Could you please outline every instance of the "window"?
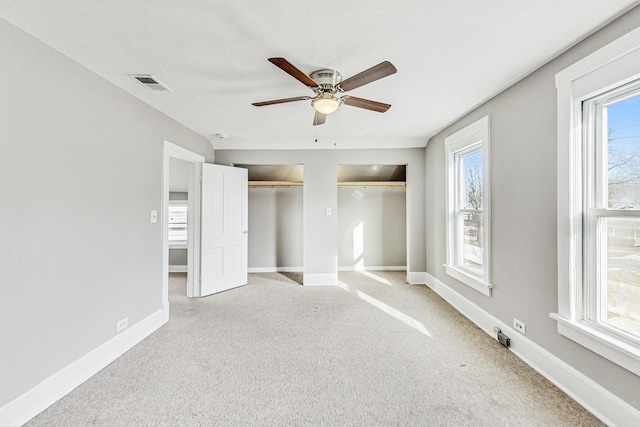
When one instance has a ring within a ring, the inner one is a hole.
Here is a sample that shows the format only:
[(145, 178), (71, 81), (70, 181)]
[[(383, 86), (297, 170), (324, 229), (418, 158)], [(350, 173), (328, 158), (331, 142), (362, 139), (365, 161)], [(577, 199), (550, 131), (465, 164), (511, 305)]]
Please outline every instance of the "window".
[(558, 312), (550, 315), (558, 321), (558, 332), (633, 372), (640, 375), (640, 73), (636, 65), (640, 62), (640, 29), (630, 33), (566, 69), (556, 76), (558, 95), (558, 275), (559, 283)]
[(187, 206), (186, 201), (170, 201), (168, 212), (168, 225), (169, 229), (168, 234), (168, 241), (170, 246), (174, 247), (178, 246), (182, 247), (186, 247), (187, 243)]
[(640, 81), (607, 92), (583, 102), (583, 115), (585, 171), (584, 175), (585, 205), (583, 212), (584, 236), (584, 318), (611, 332), (636, 340), (640, 339), (640, 250), (637, 237), (640, 233)]
[(447, 262), (445, 266), (447, 274), (488, 296), (491, 296), (490, 271), (490, 215), (488, 154), (489, 134), (489, 117), (487, 116), (444, 139), (445, 141), (448, 168), (447, 181), (448, 200), (447, 207)]

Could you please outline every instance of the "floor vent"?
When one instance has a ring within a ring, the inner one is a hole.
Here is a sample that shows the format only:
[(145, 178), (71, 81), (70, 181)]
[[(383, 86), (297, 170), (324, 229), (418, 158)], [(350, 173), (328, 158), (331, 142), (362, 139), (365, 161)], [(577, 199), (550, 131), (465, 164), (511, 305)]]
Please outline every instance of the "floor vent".
[(136, 80), (141, 84), (150, 89), (156, 91), (170, 91), (170, 89), (153, 76), (148, 74), (130, 74), (129, 76)]

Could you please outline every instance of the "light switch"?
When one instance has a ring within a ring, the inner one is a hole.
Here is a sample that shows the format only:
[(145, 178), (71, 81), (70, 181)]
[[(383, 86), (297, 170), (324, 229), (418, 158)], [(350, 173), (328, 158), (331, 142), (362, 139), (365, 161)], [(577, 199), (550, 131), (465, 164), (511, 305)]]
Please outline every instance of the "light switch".
[(157, 223), (157, 212), (156, 210), (152, 210), (150, 216), (150, 222), (153, 223)]
[(332, 209), (330, 208), (326, 208), (325, 211), (325, 216), (331, 216), (332, 214)]

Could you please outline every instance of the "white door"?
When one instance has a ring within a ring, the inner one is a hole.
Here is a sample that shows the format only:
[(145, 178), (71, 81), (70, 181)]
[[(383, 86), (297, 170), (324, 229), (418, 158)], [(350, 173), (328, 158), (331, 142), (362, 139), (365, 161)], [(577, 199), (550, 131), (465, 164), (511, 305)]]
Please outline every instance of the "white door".
[(201, 278), (200, 297), (248, 284), (247, 268), (248, 216), (247, 212), (248, 194), (247, 169), (238, 168), (204, 163), (202, 171), (201, 251)]

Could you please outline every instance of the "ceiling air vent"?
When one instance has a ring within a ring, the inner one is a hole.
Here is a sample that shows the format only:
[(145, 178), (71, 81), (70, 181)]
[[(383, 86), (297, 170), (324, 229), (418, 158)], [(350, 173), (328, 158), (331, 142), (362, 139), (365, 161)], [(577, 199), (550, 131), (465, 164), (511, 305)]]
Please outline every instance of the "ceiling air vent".
[(170, 91), (170, 89), (156, 78), (149, 74), (130, 74), (129, 76), (136, 80), (141, 84), (150, 89), (156, 91)]

